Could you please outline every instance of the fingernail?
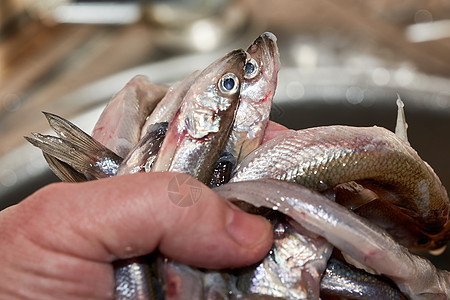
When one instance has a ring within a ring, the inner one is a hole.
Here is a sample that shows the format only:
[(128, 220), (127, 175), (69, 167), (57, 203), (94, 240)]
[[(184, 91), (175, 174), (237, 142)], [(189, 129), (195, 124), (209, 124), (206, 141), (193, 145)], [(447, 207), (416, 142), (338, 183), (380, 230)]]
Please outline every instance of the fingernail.
[(232, 239), (242, 246), (247, 247), (255, 246), (261, 243), (265, 240), (270, 238), (272, 234), (272, 228), (269, 222), (264, 218), (260, 216), (248, 214), (240, 210), (236, 207), (232, 205), (231, 212), (229, 216), (227, 226), (227, 230)]

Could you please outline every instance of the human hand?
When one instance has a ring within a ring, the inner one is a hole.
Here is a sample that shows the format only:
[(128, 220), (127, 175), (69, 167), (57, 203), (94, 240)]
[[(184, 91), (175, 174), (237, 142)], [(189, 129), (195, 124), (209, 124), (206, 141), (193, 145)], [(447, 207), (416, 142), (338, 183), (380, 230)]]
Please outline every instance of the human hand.
[[(70, 299), (113, 298), (114, 288), (113, 261), (148, 254), (157, 249), (166, 256), (189, 265), (213, 269), (240, 267), (256, 262), (266, 254), (272, 245), (272, 228), (264, 218), (244, 213), (200, 183), (201, 192), (199, 200), (191, 207), (180, 207), (169, 201), (168, 184), (176, 176), (188, 176), (183, 174), (164, 172), (160, 173), (142, 173), (116, 177), (83, 183), (56, 183), (44, 187), (20, 203), (0, 212), (0, 235), (2, 239), (0, 246), (2, 257), (0, 261), (0, 299)], [(265, 139), (275, 136), (286, 128), (274, 123), (269, 123)]]

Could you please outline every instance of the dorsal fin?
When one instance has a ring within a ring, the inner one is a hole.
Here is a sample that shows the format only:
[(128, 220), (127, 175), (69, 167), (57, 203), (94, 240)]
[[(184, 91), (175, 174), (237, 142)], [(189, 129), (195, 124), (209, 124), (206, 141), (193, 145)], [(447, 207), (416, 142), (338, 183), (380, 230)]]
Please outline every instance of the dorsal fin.
[(396, 126), (395, 131), (395, 135), (404, 141), (409, 145), (410, 145), (407, 137), (407, 130), (408, 126), (406, 122), (404, 111), (404, 104), (399, 95), (397, 94), (398, 97), (396, 103), (398, 107), (397, 116)]

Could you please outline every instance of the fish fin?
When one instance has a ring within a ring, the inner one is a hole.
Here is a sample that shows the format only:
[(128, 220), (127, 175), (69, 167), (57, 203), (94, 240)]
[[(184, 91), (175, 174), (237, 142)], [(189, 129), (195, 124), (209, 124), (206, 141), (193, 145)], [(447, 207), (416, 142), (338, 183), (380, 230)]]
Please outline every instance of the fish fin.
[(63, 181), (68, 182), (80, 182), (87, 181), (87, 178), (82, 174), (77, 171), (69, 165), (48, 154), (44, 152), (43, 151), (43, 155), (46, 161), (50, 168), (58, 178), (59, 178)]
[(378, 199), (378, 195), (370, 189), (366, 188), (359, 184), (354, 181), (340, 184), (334, 187), (335, 198), (338, 203), (352, 210), (356, 209), (374, 200)]
[(43, 112), (43, 113), (47, 119), (50, 126), (55, 132), (59, 137), (84, 150), (89, 150), (93, 152), (105, 152), (118, 157), (118, 155), (113, 152), (92, 137), (81, 129), (69, 121), (57, 115), (47, 112)]
[(98, 149), (94, 149), (87, 147), (80, 148), (82, 143), (75, 144), (62, 138), (36, 133), (32, 133), (33, 137), (25, 137), (30, 143), (39, 148), (45, 153), (52, 156), (61, 161), (67, 164), (77, 171), (84, 174), (88, 179), (109, 177), (115, 175), (114, 170), (116, 170), (122, 159), (111, 151), (106, 149), (102, 152), (98, 152)]
[(79, 149), (79, 147), (61, 138), (48, 135), (43, 135), (39, 133), (32, 133), (33, 137), (25, 137), (28, 142), (41, 149), (45, 153), (69, 165), (73, 168), (79, 172), (84, 173), (89, 167), (91, 160), (82, 149)]
[(407, 136), (407, 130), (408, 126), (406, 122), (404, 110), (404, 104), (399, 95), (397, 94), (398, 97), (396, 102), (398, 109), (397, 114), (397, 118), (395, 131), (395, 135), (401, 139), (409, 145), (410, 145)]

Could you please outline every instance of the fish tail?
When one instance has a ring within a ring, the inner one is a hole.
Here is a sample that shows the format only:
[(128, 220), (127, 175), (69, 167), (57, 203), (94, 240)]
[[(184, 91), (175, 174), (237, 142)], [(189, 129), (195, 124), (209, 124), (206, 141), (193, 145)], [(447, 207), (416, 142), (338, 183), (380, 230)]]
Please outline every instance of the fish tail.
[[(64, 180), (82, 179), (77, 174), (74, 178), (74, 171), (80, 173), (89, 179), (96, 179), (113, 176), (116, 174), (118, 167), (122, 160), (117, 154), (107, 148), (76, 126), (67, 120), (53, 114), (48, 113), (44, 113), (52, 129), (56, 132), (59, 137), (37, 133), (32, 133), (33, 137), (25, 137), (30, 143), (39, 148), (47, 155), (46, 159), (50, 159), (52, 170), (56, 168), (60, 170), (54, 173), (59, 177)], [(68, 166), (74, 169), (69, 171)], [(61, 162), (68, 165), (62, 165)]]
[(43, 151), (43, 155), (46, 161), (50, 168), (58, 178), (59, 178), (63, 181), (68, 182), (81, 182), (89, 180), (82, 174), (77, 171), (72, 167), (71, 166), (44, 152)]
[[(92, 160), (88, 154), (77, 146), (61, 138), (48, 135), (43, 135), (39, 133), (32, 133), (33, 137), (25, 137), (26, 140), (43, 151), (44, 154), (47, 154), (47, 158), (52, 157), (68, 165), (77, 171), (84, 174), (89, 173), (90, 165)], [(55, 166), (61, 166), (57, 163), (52, 165)]]
[[(91, 151), (104, 152), (114, 153), (81, 129), (69, 121), (61, 117), (51, 113), (43, 112), (43, 113), (47, 119), (50, 126), (60, 138), (64, 139), (68, 141), (79, 148), (84, 149), (91, 149)], [(116, 154), (112, 154), (116, 156)]]

